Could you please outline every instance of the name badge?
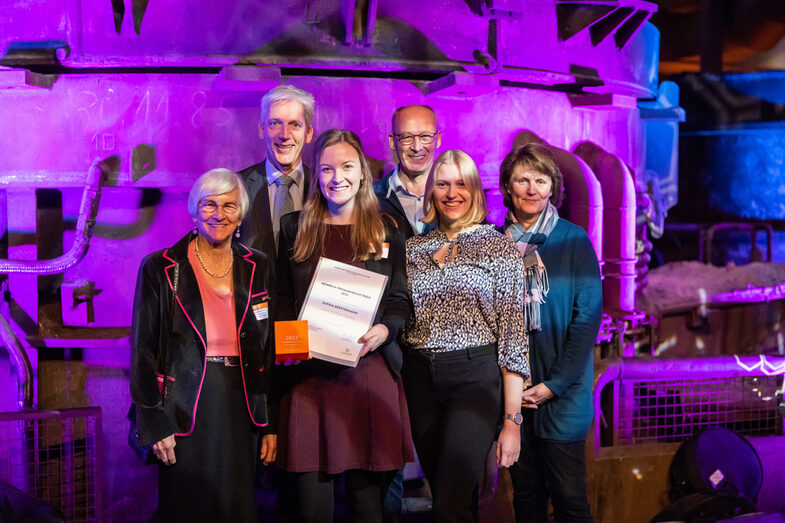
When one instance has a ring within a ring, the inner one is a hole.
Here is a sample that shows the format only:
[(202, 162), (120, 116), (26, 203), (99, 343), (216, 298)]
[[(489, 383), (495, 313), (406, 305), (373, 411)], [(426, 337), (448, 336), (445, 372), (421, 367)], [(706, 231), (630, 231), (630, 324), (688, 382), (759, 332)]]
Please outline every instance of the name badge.
[(268, 302), (261, 302), (263, 303), (254, 304), (252, 307), (256, 320), (259, 321), (269, 318), (269, 311)]
[[(389, 254), (389, 243), (385, 242), (383, 242), (382, 247), (382, 253), (381, 258), (384, 259), (388, 258)], [(376, 252), (374, 247), (371, 243), (371, 247), (370, 252), (373, 254), (377, 253)]]

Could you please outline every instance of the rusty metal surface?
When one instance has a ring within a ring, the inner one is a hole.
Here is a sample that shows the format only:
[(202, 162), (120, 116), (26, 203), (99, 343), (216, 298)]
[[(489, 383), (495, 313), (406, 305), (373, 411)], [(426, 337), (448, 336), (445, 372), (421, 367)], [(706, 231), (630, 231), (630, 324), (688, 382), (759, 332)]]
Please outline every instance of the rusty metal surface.
[[(39, 2), (0, 5), (0, 49), (6, 49), (6, 63), (20, 66), (38, 64), (79, 68), (139, 67), (220, 67), (239, 64), (260, 64), (321, 70), (396, 72), (445, 74), (454, 71), (501, 75), (511, 80), (547, 84), (554, 75), (571, 75), (574, 65), (592, 73), (578, 80), (573, 89), (598, 81), (609, 92), (650, 97), (656, 89), (657, 30), (643, 23), (657, 7), (647, 2), (628, 2), (588, 25), (579, 24), (569, 31), (570, 16), (556, 14), (565, 10), (580, 18), (583, 11), (608, 7), (585, 1), (562, 3), (538, 0), (473, 4), (460, 0), (369, 2), (368, 15), (358, 8), (354, 17), (346, 14), (366, 2), (345, 2), (345, 12), (332, 0), (292, 0), (271, 4), (250, 0), (234, 2), (201, 1), (184, 8), (177, 0), (162, 0), (147, 4), (140, 17), (137, 0), (75, 0), (62, 2), (56, 14)], [(598, 30), (604, 35), (600, 42), (591, 36)], [(623, 12), (623, 17), (611, 20), (615, 12)]]

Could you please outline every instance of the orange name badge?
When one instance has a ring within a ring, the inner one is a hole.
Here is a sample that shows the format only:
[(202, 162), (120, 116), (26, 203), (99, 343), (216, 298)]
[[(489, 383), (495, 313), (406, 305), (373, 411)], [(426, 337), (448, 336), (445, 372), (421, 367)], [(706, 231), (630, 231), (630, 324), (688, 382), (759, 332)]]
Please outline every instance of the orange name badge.
[(256, 320), (260, 321), (264, 319), (269, 319), (269, 309), (268, 302), (264, 301), (253, 305), (252, 309), (255, 316)]
[(276, 361), (297, 360), (305, 360), (309, 359), (309, 347), (308, 322), (304, 320), (296, 320), (294, 321), (276, 321), (274, 331), (275, 343)]

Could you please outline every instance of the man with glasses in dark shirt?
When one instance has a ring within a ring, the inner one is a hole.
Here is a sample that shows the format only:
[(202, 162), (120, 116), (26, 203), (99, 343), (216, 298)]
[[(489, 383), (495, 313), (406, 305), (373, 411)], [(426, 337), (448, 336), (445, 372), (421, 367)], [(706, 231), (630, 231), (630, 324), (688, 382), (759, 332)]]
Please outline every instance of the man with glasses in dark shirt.
[[(406, 225), (403, 231), (407, 239), (425, 231), (425, 225), (419, 220), (425, 216), (423, 210), (425, 186), (435, 155), (435, 151), (441, 146), (441, 134), (438, 129), (436, 112), (430, 107), (425, 105), (409, 105), (397, 108), (392, 117), (392, 131), (388, 137), (390, 148), (394, 151), (398, 161), (397, 167), (374, 183), (374, 190), (378, 198), (381, 210), (398, 218), (398, 222)], [(384, 523), (392, 523), (400, 521), (403, 495), (403, 474), (402, 469), (396, 476), (389, 488), (384, 504)]]
[(437, 115), (431, 107), (424, 105), (408, 105), (397, 109), (392, 116), (392, 131), (388, 138), (390, 146), (395, 152), (398, 162), (397, 166), (374, 184), (374, 190), (379, 199), (381, 210), (400, 217), (405, 217), (408, 225), (404, 231), (407, 238), (424, 231), (424, 225), (419, 220), (424, 216), (423, 211), (425, 184), (434, 159), (436, 149), (441, 146), (441, 135), (437, 125)]

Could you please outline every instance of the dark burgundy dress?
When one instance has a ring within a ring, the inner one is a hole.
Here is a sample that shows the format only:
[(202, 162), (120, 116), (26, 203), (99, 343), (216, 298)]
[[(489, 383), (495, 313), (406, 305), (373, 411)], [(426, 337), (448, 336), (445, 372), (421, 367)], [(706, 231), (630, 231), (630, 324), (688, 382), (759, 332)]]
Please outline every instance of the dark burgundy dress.
[[(290, 472), (308, 472), (319, 471), (335, 474), (352, 469), (387, 471), (401, 468), (404, 463), (414, 459), (408, 412), (401, 380), (393, 378), (381, 354), (372, 352), (359, 360), (357, 367), (353, 368), (314, 359), (282, 370), (287, 385), (281, 400), (280, 411), (277, 466)], [(363, 262), (353, 262), (348, 236), (350, 226), (329, 225), (325, 241), (325, 257), (364, 268)]]

